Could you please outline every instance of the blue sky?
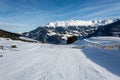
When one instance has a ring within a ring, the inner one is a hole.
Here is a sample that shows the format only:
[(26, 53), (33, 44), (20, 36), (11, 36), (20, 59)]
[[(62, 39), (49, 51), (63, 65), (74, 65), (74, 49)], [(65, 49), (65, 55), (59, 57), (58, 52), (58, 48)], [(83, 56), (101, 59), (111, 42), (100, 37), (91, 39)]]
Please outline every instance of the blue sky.
[(23, 32), (32, 30), (38, 27), (38, 26), (42, 26), (47, 23), (49, 22), (65, 20), (85, 20), (102, 19), (108, 19), (119, 18), (120, 16), (120, 0), (0, 0), (0, 28), (3, 29), (14, 32)]

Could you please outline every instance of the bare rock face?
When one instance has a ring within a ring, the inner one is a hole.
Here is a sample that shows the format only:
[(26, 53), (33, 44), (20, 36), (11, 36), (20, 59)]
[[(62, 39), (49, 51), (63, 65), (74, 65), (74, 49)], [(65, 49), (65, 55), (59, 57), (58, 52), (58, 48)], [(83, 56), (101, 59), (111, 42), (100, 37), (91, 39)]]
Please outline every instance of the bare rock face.
[(68, 38), (67, 43), (67, 44), (71, 44), (77, 40), (78, 40), (77, 37), (78, 36), (72, 36)]

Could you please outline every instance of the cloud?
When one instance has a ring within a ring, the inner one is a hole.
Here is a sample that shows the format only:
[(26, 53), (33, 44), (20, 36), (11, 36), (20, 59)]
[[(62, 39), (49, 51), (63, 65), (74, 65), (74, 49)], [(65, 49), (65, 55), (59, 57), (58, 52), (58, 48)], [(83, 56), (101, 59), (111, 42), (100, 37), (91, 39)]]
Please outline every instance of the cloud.
[(7, 31), (19, 32), (17, 31), (22, 32), (23, 32), (31, 30), (31, 29), (29, 28), (33, 26), (20, 24), (12, 23), (4, 22), (0, 22), (0, 29), (9, 30)]
[[(67, 1), (66, 3), (62, 3), (66, 1), (64, 0), (1, 0), (0, 3), (0, 28), (13, 31), (28, 31), (33, 29), (37, 27), (38, 26), (45, 24), (52, 21), (64, 20), (75, 19), (75, 20), (78, 19), (86, 20), (90, 19), (105, 18), (119, 17), (120, 15), (119, 13), (120, 9), (120, 1), (118, 0), (97, 0), (99, 1), (93, 0), (77, 0), (73, 1), (65, 0)], [(71, 2), (70, 5), (68, 2)], [(53, 1), (57, 1), (57, 3), (55, 2)]]
[[(115, 15), (113, 17), (116, 15), (117, 17), (120, 10), (120, 7), (119, 6), (120, 2), (116, 2), (116, 3), (109, 4), (106, 6), (102, 8), (97, 10), (98, 11), (94, 11), (90, 13), (83, 17), (86, 18), (96, 18), (102, 16), (100, 17), (105, 16), (103, 17), (107, 16), (108, 18), (108, 15)], [(120, 17), (120, 14), (119, 15)], [(110, 17), (111, 17), (112, 16), (110, 16)]]
[(18, 24), (5, 22), (0, 22), (1, 27), (2, 25), (5, 26), (6, 26), (10, 27), (8, 26), (12, 27), (11, 26), (15, 27), (13, 26), (23, 27), (30, 26), (28, 25)]
[(81, 5), (76, 6), (79, 8), (75, 9), (71, 9), (71, 11), (63, 10), (66, 11), (62, 14), (58, 14), (58, 16), (63, 17), (68, 16), (72, 16), (72, 18), (76, 19), (74, 18), (78, 19), (82, 18), (86, 19), (90, 18), (88, 19), (93, 18), (97, 17), (95, 18), (102, 16), (100, 15), (104, 15), (105, 18), (105, 14), (108, 18), (108, 16), (106, 15), (115, 14), (119, 13), (120, 9), (120, 4), (119, 6), (120, 2), (120, 1), (116, 0), (115, 1), (111, 0), (108, 1), (108, 0), (104, 2), (103, 1), (99, 2), (91, 3), (92, 4), (88, 3), (81, 7)]

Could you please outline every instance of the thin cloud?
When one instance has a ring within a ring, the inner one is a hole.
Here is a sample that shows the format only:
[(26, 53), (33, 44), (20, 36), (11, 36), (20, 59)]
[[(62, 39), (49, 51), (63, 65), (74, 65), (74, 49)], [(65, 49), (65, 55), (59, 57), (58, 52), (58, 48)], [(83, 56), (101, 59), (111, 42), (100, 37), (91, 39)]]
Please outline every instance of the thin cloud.
[[(18, 0), (15, 2), (11, 0), (4, 0), (0, 1), (0, 23), (0, 28), (5, 28), (3, 29), (9, 30), (11, 28), (13, 32), (13, 28), (18, 30), (19, 31), (28, 31), (41, 25), (43, 25), (47, 23), (53, 21), (64, 20), (68, 20), (75, 19), (73, 20), (79, 19), (86, 20), (90, 19), (105, 18), (119, 17), (120, 15), (119, 13), (120, 9), (120, 1), (118, 0), (97, 0), (99, 1), (93, 0), (88, 0), (84, 1), (80, 0), (71, 1), (67, 0), (65, 0), (69, 2), (62, 1), (58, 0)], [(7, 29), (8, 27), (9, 29)], [(64, 2), (66, 3), (63, 3)], [(19, 23), (21, 24), (18, 24)]]
[(80, 19), (78, 18), (81, 17), (85, 19), (90, 18), (96, 17), (96, 18), (100, 16), (101, 15), (105, 15), (112, 14), (113, 11), (115, 12), (113, 14), (115, 14), (119, 12), (120, 11), (120, 7), (119, 6), (120, 2), (116, 1), (114, 2), (109, 3), (111, 4), (105, 3), (102, 2), (102, 5), (101, 5), (97, 3), (95, 4), (94, 2), (94, 5), (90, 6), (85, 6), (87, 7), (80, 8), (76, 10), (72, 10), (68, 12), (62, 14), (58, 14), (58, 16), (62, 17), (71, 15), (75, 14), (77, 15), (73, 16), (75, 18), (76, 16), (76, 19)]
[(23, 32), (31, 30), (29, 27), (32, 27), (30, 25), (26, 25), (13, 23), (4, 22), (0, 22), (0, 29), (2, 29), (10, 31), (17, 32), (18, 29), (20, 32)]
[(18, 24), (5, 22), (0, 22), (0, 25), (5, 25), (9, 27), (10, 26), (16, 26), (23, 27), (30, 26), (28, 25)]
[(112, 14), (110, 15), (114, 14), (118, 14), (120, 10), (119, 3), (120, 5), (120, 2), (116, 2), (118, 3), (110, 4), (109, 3), (108, 7), (101, 9), (97, 10), (99, 11), (93, 12), (83, 17), (85, 18), (89, 18), (87, 17), (92, 18), (94, 18), (97, 17), (95, 18), (105, 15), (103, 16), (108, 15)]

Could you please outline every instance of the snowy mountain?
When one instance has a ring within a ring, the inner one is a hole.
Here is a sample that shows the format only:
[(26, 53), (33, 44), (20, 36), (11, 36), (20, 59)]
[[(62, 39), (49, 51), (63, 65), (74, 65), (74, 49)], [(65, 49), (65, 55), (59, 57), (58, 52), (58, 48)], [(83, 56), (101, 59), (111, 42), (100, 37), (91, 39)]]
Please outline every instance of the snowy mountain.
[(89, 38), (87, 37), (100, 36), (116, 36), (120, 37), (120, 20), (115, 21), (114, 23), (103, 26), (101, 26), (93, 33), (85, 37)]
[[(85, 47), (81, 48), (79, 48), (79, 46), (84, 45), (88, 43), (95, 44), (106, 44), (110, 46), (114, 46), (116, 44), (120, 45), (120, 38), (114, 37), (97, 37), (89, 39), (88, 39), (81, 41), (77, 41), (75, 44), (71, 45), (57, 45), (49, 44), (35, 43), (31, 43), (13, 40), (8, 40), (4, 38), (0, 38), (0, 43), (3, 47), (4, 45), (4, 50), (1, 50), (0, 48), (0, 80), (120, 80), (120, 53), (118, 49), (115, 49), (117, 48), (111, 50), (97, 47), (97, 46), (93, 48), (89, 46), (89, 48)], [(11, 48), (11, 45), (14, 44), (18, 47), (16, 48)]]
[(109, 24), (113, 22), (113, 20), (108, 20), (110, 19), (106, 20), (96, 20), (86, 21), (76, 20), (62, 21), (51, 22), (45, 25), (47, 27), (63, 27), (76, 26), (96, 26)]
[(38, 28), (34, 30), (24, 34), (26, 36), (33, 39), (43, 42), (55, 44), (59, 44), (64, 43), (62, 44), (66, 43), (66, 42), (68, 38), (68, 37), (73, 36), (81, 36), (83, 37), (88, 35), (92, 33), (96, 30), (97, 30), (98, 27), (102, 25), (103, 26), (114, 22), (114, 20), (99, 20), (85, 21), (75, 20), (72, 20), (68, 21), (61, 21), (51, 22), (42, 27), (38, 27)]

